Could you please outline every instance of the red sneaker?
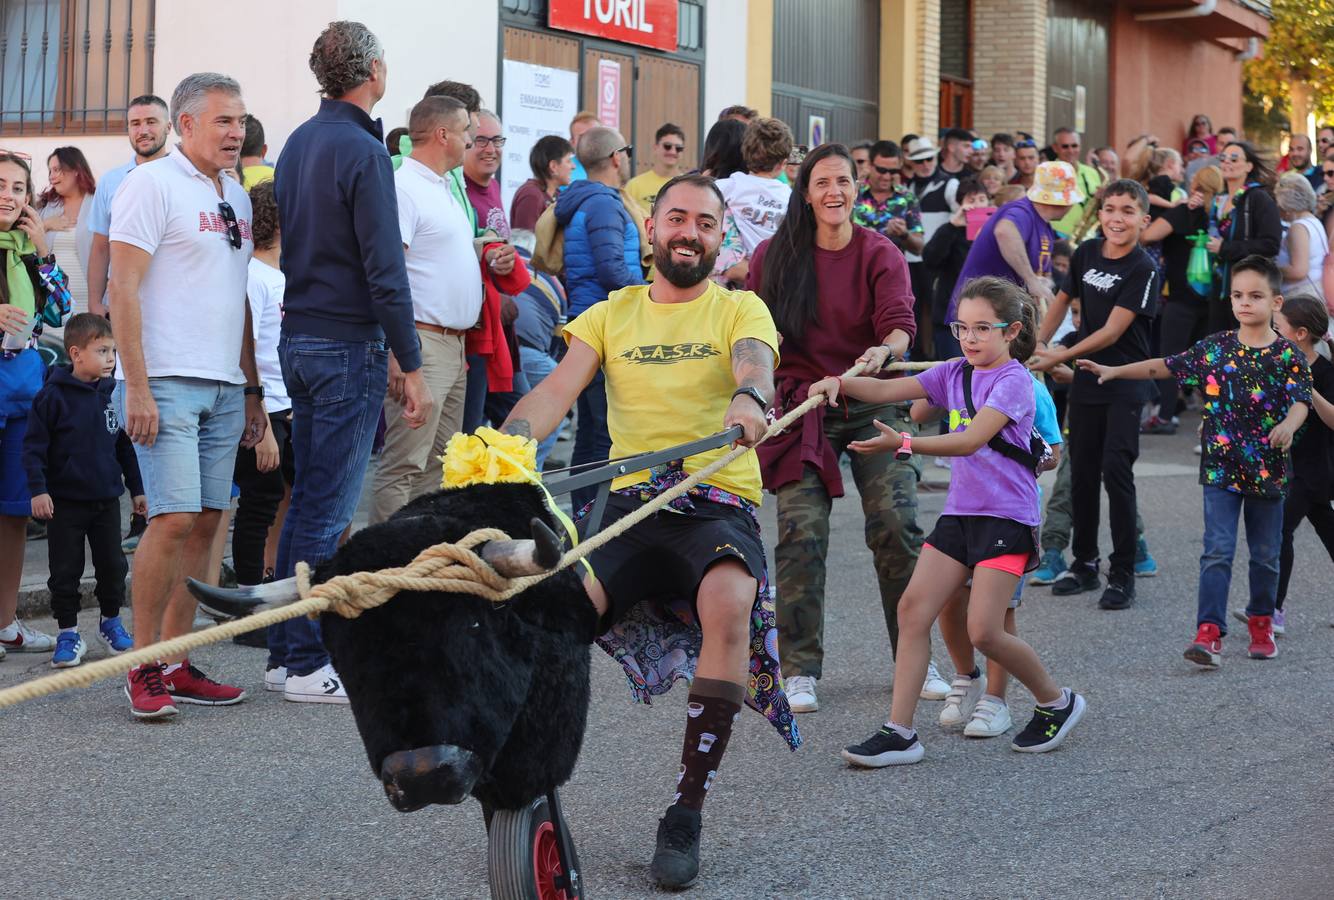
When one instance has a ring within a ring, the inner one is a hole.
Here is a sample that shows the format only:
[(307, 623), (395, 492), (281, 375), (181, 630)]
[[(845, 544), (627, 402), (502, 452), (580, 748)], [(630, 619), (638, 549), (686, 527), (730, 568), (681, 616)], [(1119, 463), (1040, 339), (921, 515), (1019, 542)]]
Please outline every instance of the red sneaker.
[(1199, 625), (1195, 641), (1184, 653), (1186, 659), (1205, 667), (1218, 667), (1221, 659), (1221, 635), (1219, 627), (1212, 623), (1204, 623)]
[(1248, 620), (1248, 627), (1250, 635), (1249, 656), (1253, 659), (1274, 659), (1278, 654), (1277, 646), (1273, 637), (1272, 616), (1250, 616)]
[(164, 672), (163, 681), (167, 690), (174, 699), (186, 703), (201, 705), (231, 705), (241, 702), (246, 695), (243, 689), (219, 683), (210, 679), (187, 660), (171, 672)]
[(163, 666), (159, 663), (141, 665), (130, 670), (124, 692), (130, 701), (133, 715), (141, 719), (164, 719), (175, 715), (177, 710), (163, 680)]

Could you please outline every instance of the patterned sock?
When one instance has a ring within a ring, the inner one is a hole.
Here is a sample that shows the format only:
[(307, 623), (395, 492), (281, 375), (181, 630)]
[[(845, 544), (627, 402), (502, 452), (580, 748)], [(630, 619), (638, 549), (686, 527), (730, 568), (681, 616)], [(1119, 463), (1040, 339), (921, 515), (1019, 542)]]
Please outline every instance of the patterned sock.
[(715, 777), (736, 720), (740, 712), (744, 689), (740, 684), (713, 679), (695, 678), (688, 699), (688, 716), (682, 751), (680, 771), (674, 803), (697, 811), (701, 809), (707, 792)]

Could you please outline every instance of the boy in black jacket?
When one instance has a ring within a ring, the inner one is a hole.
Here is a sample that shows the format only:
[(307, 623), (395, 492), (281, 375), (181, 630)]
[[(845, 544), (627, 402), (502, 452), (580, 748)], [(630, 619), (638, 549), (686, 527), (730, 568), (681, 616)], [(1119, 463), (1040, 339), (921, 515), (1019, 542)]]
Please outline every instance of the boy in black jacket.
[(49, 521), (47, 533), (52, 610), (60, 630), (50, 665), (60, 668), (79, 665), (87, 649), (77, 629), (85, 537), (91, 547), (101, 619), (98, 635), (113, 656), (131, 648), (133, 644), (120, 619), (128, 567), (120, 542), (120, 495), (128, 484), (136, 513), (145, 514), (147, 505), (132, 444), (120, 427), (111, 402), (115, 353), (110, 323), (100, 316), (81, 314), (73, 316), (65, 326), (64, 343), (73, 365), (53, 368), (33, 401), (24, 442), (24, 462), (32, 498), (32, 516)]

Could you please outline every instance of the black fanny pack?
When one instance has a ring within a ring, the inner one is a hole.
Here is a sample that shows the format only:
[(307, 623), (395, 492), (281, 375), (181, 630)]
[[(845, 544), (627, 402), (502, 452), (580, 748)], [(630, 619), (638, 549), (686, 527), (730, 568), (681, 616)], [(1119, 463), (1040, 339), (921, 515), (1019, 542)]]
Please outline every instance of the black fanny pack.
[[(1052, 448), (1035, 427), (1030, 430), (1028, 449), (1021, 448), (1003, 439), (999, 433), (989, 440), (987, 446), (999, 454), (1024, 466), (1036, 475), (1045, 470), (1053, 455)], [(965, 363), (962, 368), (964, 400), (970, 419), (977, 416), (971, 392), (971, 386), (974, 367), (970, 364)]]

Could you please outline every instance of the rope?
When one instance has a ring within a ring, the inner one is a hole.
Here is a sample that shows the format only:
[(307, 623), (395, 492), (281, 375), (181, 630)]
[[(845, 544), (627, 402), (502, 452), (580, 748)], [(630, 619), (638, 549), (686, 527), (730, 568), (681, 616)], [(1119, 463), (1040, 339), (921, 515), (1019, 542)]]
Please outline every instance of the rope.
[[(740, 445), (616, 522), (568, 550), (552, 570), (510, 580), (498, 574), (472, 549), (491, 540), (509, 540), (507, 533), (495, 528), (475, 529), (456, 542), (438, 544), (424, 549), (407, 566), (338, 576), (312, 587), (308, 564), (298, 563), (296, 574), (300, 600), (201, 630), (0, 690), (0, 709), (69, 689), (88, 686), (100, 680), (124, 674), (139, 665), (188, 654), (192, 650), (305, 615), (314, 616), (327, 611), (352, 619), (366, 610), (380, 606), (401, 591), (430, 591), (471, 594), (499, 604), (578, 562), (753, 449)], [(770, 424), (755, 446), (784, 431), (825, 401), (822, 397), (809, 398)], [(885, 367), (885, 371), (921, 371), (935, 364), (930, 362), (898, 362)], [(859, 375), (864, 367), (859, 363), (843, 374), (843, 378)]]

